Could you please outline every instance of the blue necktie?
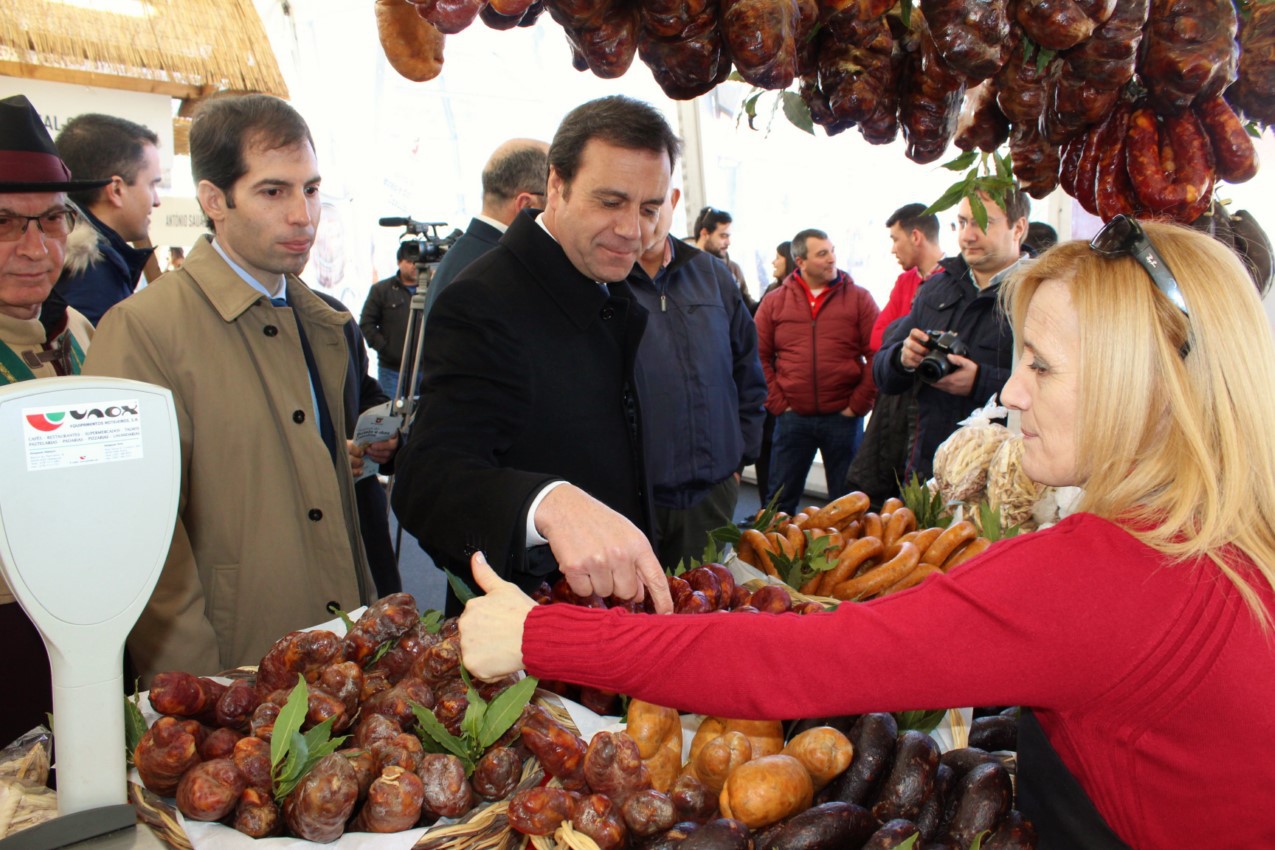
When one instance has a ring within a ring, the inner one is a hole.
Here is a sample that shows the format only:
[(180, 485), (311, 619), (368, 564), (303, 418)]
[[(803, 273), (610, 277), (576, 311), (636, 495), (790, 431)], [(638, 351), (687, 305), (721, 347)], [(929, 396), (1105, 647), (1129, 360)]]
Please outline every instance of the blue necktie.
[[(329, 451), (335, 456), (336, 448), (335, 432), (327, 406), (316, 362), (298, 313), (293, 309), (293, 314), (309, 377), (314, 403), (318, 413), (320, 434)], [(271, 303), (276, 307), (289, 307), (286, 298), (270, 298)]]

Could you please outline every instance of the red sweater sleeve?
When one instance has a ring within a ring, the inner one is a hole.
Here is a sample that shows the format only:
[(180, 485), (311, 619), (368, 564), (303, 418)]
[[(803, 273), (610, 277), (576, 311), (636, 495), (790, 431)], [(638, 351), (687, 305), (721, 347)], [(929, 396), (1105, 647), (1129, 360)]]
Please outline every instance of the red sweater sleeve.
[(888, 302), (872, 327), (870, 347), (874, 353), (880, 350), (886, 328), (897, 319), (905, 315), (910, 311), (912, 302), (921, 283), (919, 272), (914, 267), (899, 275), (892, 289)]
[[(970, 705), (1033, 706), (1052, 743), (1117, 833), (1131, 846), (1275, 846), (1275, 818), (1253, 813), (1269, 811), (1268, 790), (1275, 781), (1275, 760), (1217, 743), (1215, 718), (1267, 751), (1275, 733), (1275, 649), (1232, 585), (1208, 562), (1173, 565), (1114, 524), (1079, 514), (1048, 530), (998, 543), (978, 558), (884, 599), (812, 615), (726, 614), (651, 616), (555, 605), (535, 609), (527, 620), (522, 651), (530, 673), (621, 692), (683, 710), (740, 718), (793, 718)], [(1275, 610), (1268, 587), (1259, 593), (1268, 610)]]
[(766, 410), (775, 415), (782, 413), (789, 406), (779, 386), (774, 365), (775, 351), (775, 323), (774, 314), (783, 295), (783, 285), (763, 297), (754, 319), (758, 341), (758, 352), (767, 386)]

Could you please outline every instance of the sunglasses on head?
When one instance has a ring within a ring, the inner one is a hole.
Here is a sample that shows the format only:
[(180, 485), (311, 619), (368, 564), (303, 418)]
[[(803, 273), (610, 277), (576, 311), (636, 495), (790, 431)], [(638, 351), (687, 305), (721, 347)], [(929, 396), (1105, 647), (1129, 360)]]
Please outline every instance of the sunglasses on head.
[[(1124, 214), (1119, 214), (1110, 220), (1093, 238), (1089, 244), (1090, 249), (1104, 258), (1132, 257), (1139, 263), (1155, 285), (1189, 320), (1190, 314), (1183, 294), (1175, 277), (1137, 220)], [(1184, 343), (1180, 349), (1181, 356), (1185, 358), (1189, 352), (1189, 343)]]

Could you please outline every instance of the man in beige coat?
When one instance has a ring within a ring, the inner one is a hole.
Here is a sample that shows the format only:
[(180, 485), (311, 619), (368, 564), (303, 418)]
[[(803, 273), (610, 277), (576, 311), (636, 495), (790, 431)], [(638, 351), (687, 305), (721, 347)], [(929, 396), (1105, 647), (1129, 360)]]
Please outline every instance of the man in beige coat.
[(349, 610), (368, 601), (373, 587), (359, 536), (352, 478), (344, 441), (343, 387), (349, 355), (342, 328), (351, 316), (330, 309), (296, 277), (306, 264), (319, 220), (319, 174), (311, 137), (303, 119), (283, 101), (261, 94), (210, 99), (193, 123), (190, 144), (198, 198), (215, 235), (198, 240), (183, 266), (115, 307), (101, 322), (83, 372), (141, 379), (173, 390), (182, 444), (182, 482), (178, 521), (162, 576), (127, 645), (142, 679), (176, 668), (201, 675), (258, 661), (278, 636), (328, 619), (330, 604)]

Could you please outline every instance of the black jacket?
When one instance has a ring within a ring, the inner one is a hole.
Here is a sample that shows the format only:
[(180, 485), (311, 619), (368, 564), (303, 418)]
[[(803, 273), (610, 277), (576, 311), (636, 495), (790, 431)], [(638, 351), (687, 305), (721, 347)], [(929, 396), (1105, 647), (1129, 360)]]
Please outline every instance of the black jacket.
[(416, 537), (438, 565), (468, 578), (470, 554), (482, 549), (495, 570), (530, 590), (557, 570), (547, 546), (525, 549), (526, 515), (533, 497), (550, 481), (566, 479), (625, 516), (650, 536), (652, 512), (645, 480), (634, 375), (636, 354), (647, 316), (624, 283), (611, 284), (609, 294), (574, 268), (559, 245), (525, 212), (518, 217), (495, 249), (472, 263), (439, 298), (429, 321), (429, 354), (424, 363), (421, 403), (405, 450), (398, 454), (392, 504), (401, 524)]
[(964, 260), (959, 256), (940, 260), (940, 270), (932, 274), (918, 291), (909, 314), (891, 325), (873, 364), (873, 374), (879, 393), (898, 394), (911, 391), (915, 378), (914, 373), (905, 370), (899, 361), (902, 344), (913, 328), (944, 331), (954, 330), (970, 351), (969, 357), (979, 364), (975, 385), (970, 396), (956, 396), (920, 382), (917, 394), (918, 418), (916, 437), (908, 464), (907, 477), (915, 470), (924, 481), (932, 477), (934, 453), (939, 445), (958, 428), (958, 423), (1000, 391), (1009, 377), (1012, 366), (1013, 346), (1012, 330), (999, 305), (999, 276), (985, 289), (979, 291)]
[(369, 346), (378, 353), (378, 365), (396, 371), (400, 369), (409, 321), (411, 300), (413, 296), (397, 274), (378, 282), (371, 287), (360, 316), (359, 327)]
[(469, 264), (498, 245), (502, 234), (497, 228), (477, 218), (473, 218), (463, 235), (447, 250), (431, 277), (424, 307), (424, 319), (428, 317), (439, 296)]

